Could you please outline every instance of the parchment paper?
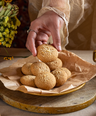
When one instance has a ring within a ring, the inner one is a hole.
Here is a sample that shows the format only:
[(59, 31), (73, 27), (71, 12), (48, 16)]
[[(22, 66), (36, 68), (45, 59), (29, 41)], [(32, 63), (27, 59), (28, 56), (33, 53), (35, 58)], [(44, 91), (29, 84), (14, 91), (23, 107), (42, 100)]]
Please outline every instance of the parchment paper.
[(2, 76), (0, 76), (0, 80), (1, 80), (5, 87), (11, 90), (17, 90), (22, 91), (22, 92), (31, 94), (34, 93), (42, 94), (59, 93), (64, 92), (64, 91), (72, 89), (79, 86), (80, 85), (89, 81), (96, 76), (96, 65), (94, 65), (82, 59), (75, 54), (66, 50), (61, 51), (63, 52), (59, 52), (59, 56), (58, 57), (62, 60), (63, 64), (63, 67), (65, 67), (69, 69), (72, 73), (71, 79), (70, 77), (65, 84), (57, 88), (54, 88), (50, 90), (44, 90), (37, 88), (26, 86), (21, 84), (19, 80), (23, 75), (21, 71), (21, 68), (25, 63), (30, 62), (39, 62), (38, 58), (37, 57), (33, 57), (32, 55), (26, 58), (22, 59), (20, 59), (8, 67), (1, 69), (0, 68), (0, 73), (2, 73)]

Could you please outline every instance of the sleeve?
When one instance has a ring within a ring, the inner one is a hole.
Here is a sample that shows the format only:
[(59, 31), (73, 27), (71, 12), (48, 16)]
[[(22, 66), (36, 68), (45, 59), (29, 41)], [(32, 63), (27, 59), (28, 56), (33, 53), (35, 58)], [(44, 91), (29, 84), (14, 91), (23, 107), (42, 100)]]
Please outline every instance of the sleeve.
[[(68, 30), (68, 26), (70, 15), (70, 9), (69, 0), (43, 0), (42, 3), (42, 7), (39, 12), (38, 17), (42, 15), (46, 12), (50, 10), (53, 11), (59, 15), (64, 21), (65, 22), (60, 31), (61, 41), (61, 45), (63, 49), (65, 45), (68, 44), (68, 34), (69, 36)], [(51, 39), (48, 40), (50, 41), (52, 41), (52, 37)], [(53, 42), (49, 42), (51, 43)]]

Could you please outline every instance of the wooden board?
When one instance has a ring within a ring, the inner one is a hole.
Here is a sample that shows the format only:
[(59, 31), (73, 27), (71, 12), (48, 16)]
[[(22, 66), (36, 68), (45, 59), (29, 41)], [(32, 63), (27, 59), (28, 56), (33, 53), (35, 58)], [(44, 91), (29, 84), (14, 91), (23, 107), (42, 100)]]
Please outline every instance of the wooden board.
[(87, 83), (86, 83), (84, 87), (79, 90), (76, 91), (71, 93), (60, 96), (47, 96), (49, 97), (43, 96), (45, 97), (41, 96), (38, 96), (27, 94), (17, 91), (12, 91), (5, 88), (1, 82), (0, 83), (0, 98), (8, 104), (17, 108), (28, 111), (33, 112), (39, 113), (54, 114), (59, 114), (72, 112), (83, 109), (84, 108), (85, 108), (90, 105), (95, 101), (96, 97), (96, 78), (93, 79)]
[[(12, 106), (20, 109), (32, 112), (40, 113), (53, 114), (57, 114), (68, 113), (80, 110), (85, 108), (92, 104), (95, 101), (96, 97), (96, 77), (90, 81), (87, 83), (86, 83), (84, 87), (79, 90), (76, 91), (71, 93), (60, 96), (55, 96), (51, 97), (51, 96), (48, 97), (44, 96), (46, 97), (32, 95), (21, 93), (23, 92), (12, 91), (5, 88), (1, 82), (0, 83), (0, 97), (3, 101)], [(10, 65), (14, 62), (18, 60), (20, 58), (16, 58), (16, 59), (9, 61), (4, 61), (0, 63), (0, 68), (3, 68)], [(88, 57), (86, 56), (89, 60), (90, 59), (92, 58), (88, 58), (92, 55), (88, 54)], [(26, 53), (24, 50), (24, 53), (22, 52), (17, 52), (20, 53), (25, 54)], [(16, 52), (13, 53), (17, 54)], [(88, 52), (89, 54), (89, 51)]]

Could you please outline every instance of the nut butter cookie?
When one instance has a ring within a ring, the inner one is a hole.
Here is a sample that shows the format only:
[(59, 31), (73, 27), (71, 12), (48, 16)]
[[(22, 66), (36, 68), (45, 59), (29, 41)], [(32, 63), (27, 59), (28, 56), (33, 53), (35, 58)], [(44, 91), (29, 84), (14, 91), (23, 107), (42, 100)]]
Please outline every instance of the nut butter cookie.
[(31, 67), (31, 71), (33, 75), (38, 75), (38, 73), (49, 72), (50, 72), (50, 69), (45, 63), (41, 62), (36, 62), (32, 64)]
[(48, 72), (46, 73), (41, 73), (37, 75), (35, 79), (35, 83), (37, 87), (45, 90), (49, 90), (53, 88), (54, 86), (55, 88), (56, 83), (56, 79), (54, 75), (52, 73)]
[(45, 44), (43, 44), (37, 47), (37, 57), (42, 61), (46, 63), (46, 62), (50, 62), (56, 60), (56, 59), (58, 56), (58, 51), (51, 45)]
[(56, 68), (53, 72), (52, 70), (52, 74), (55, 76), (56, 80), (56, 87), (58, 87), (64, 84), (67, 80), (67, 73), (63, 70), (59, 68), (57, 70)]
[(55, 70), (55, 69), (63, 67), (62, 66), (62, 62), (59, 58), (55, 58), (57, 59), (51, 62), (48, 62), (46, 63), (49, 67), (51, 71)]
[(35, 76), (29, 75), (25, 75), (27, 76), (23, 76), (20, 78), (20, 82), (24, 85), (31, 86), (32, 87), (36, 87), (35, 84)]
[(32, 63), (27, 63), (23, 65), (21, 69), (22, 73), (26, 75), (31, 75), (32, 74), (31, 71), (30, 66), (31, 68)]

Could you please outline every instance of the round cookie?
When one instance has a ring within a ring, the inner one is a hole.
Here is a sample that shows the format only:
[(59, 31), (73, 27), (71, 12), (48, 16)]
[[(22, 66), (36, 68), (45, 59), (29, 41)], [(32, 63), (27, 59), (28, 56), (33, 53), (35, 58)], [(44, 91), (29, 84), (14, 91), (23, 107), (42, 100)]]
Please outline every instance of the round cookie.
[(20, 79), (20, 82), (24, 85), (31, 86), (32, 87), (36, 87), (35, 84), (35, 77), (37, 76), (27, 75), (26, 76), (22, 76)]
[(45, 63), (41, 62), (36, 62), (32, 64), (31, 67), (31, 71), (33, 75), (38, 75), (38, 73), (49, 72), (50, 72), (50, 69)]
[(46, 63), (46, 62), (50, 62), (55, 60), (58, 56), (58, 51), (51, 45), (45, 44), (43, 44), (37, 47), (37, 57), (42, 61)]
[(43, 72), (45, 73), (41, 73), (37, 75), (35, 79), (35, 83), (37, 87), (45, 90), (49, 90), (53, 88), (53, 86), (54, 88), (56, 84), (56, 80), (55, 76), (51, 73), (47, 72), (48, 73)]
[(49, 67), (51, 71), (55, 70), (57, 68), (61, 68), (62, 66), (62, 62), (58, 57), (57, 59), (51, 62), (48, 62), (46, 63)]
[(23, 65), (21, 69), (22, 73), (26, 75), (31, 75), (32, 74), (31, 71), (30, 66), (31, 68), (32, 63), (27, 63)]
[(67, 74), (67, 78), (68, 80), (71, 76), (71, 74), (70, 70), (64, 67), (62, 67), (61, 70), (64, 70)]
[(53, 76), (54, 75), (56, 79), (56, 86), (58, 87), (64, 84), (67, 80), (67, 75), (65, 71), (61, 69), (57, 68), (59, 69), (55, 69), (54, 71), (52, 71)]

